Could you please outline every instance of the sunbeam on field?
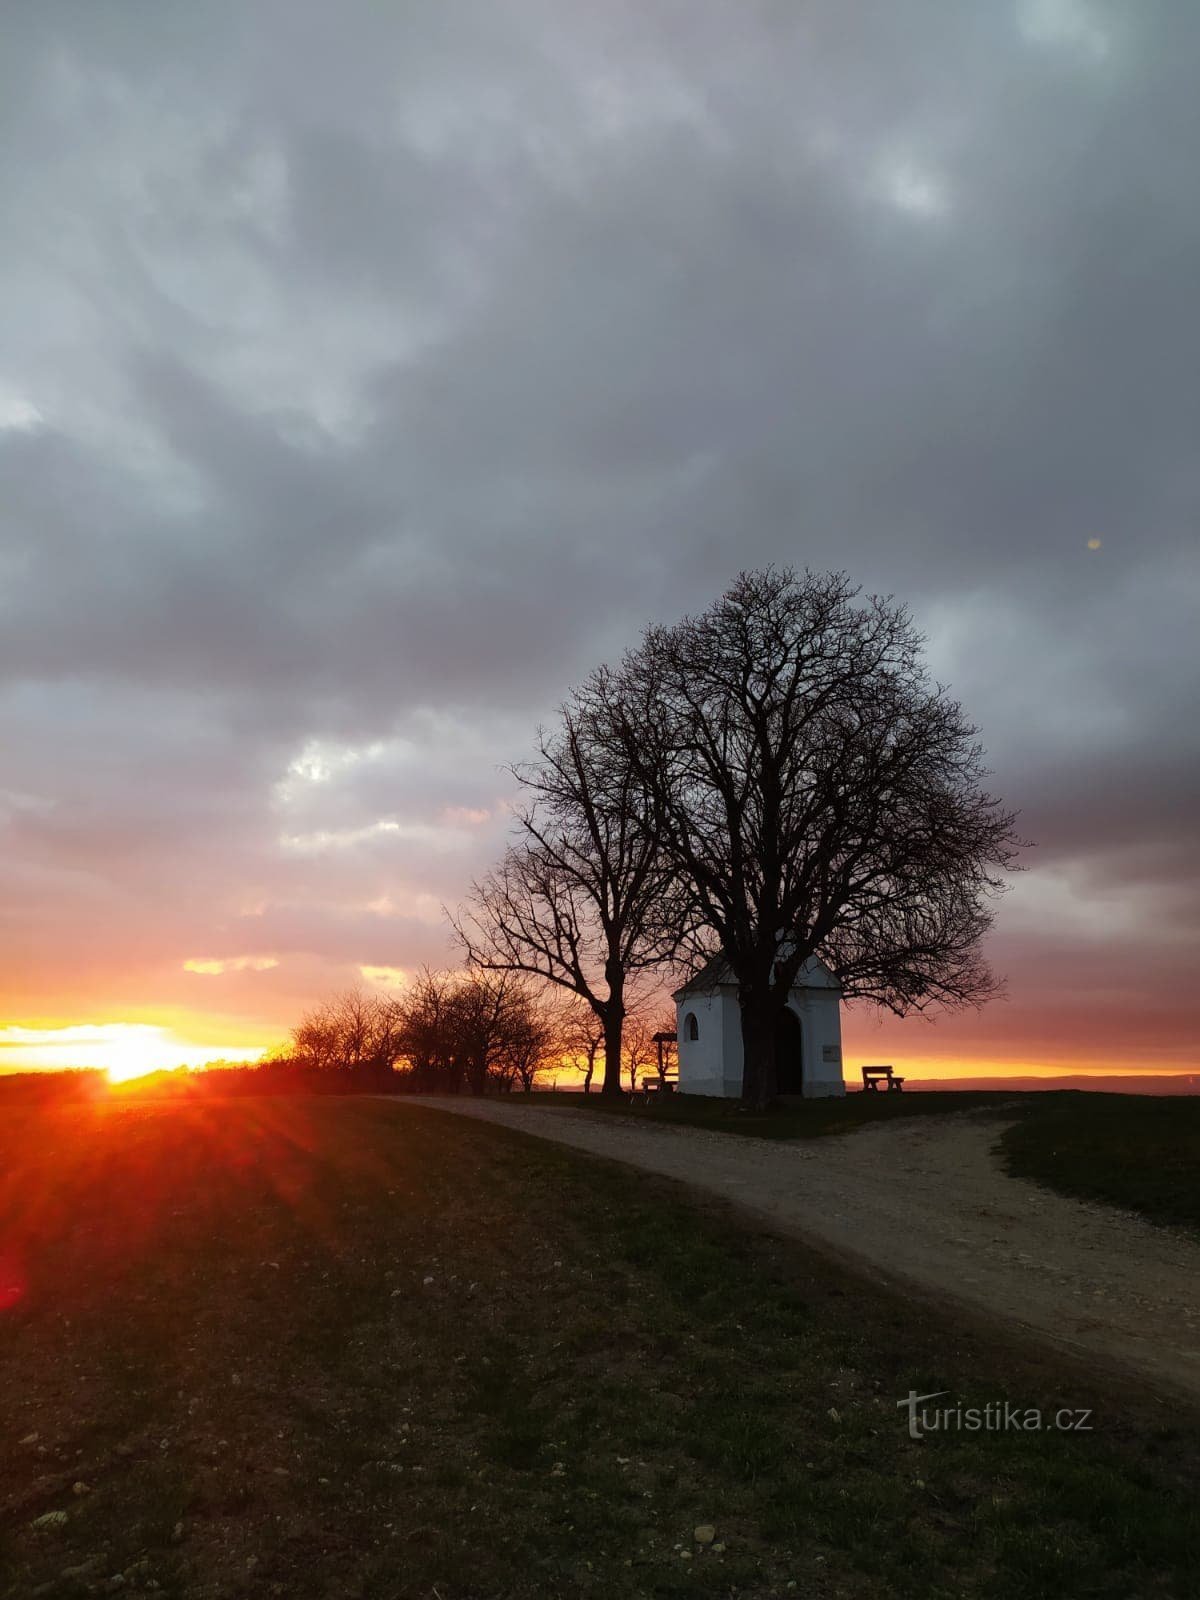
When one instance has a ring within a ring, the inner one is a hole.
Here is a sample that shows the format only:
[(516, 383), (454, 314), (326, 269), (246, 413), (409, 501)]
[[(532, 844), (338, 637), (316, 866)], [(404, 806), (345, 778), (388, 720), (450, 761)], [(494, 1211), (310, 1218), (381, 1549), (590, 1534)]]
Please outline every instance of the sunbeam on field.
[(261, 1047), (247, 1045), (194, 1043), (159, 1024), (114, 1022), (53, 1027), (0, 1026), (0, 1070), (87, 1068), (104, 1070), (111, 1082), (119, 1083), (159, 1070), (182, 1066), (201, 1067), (218, 1060), (254, 1058)]

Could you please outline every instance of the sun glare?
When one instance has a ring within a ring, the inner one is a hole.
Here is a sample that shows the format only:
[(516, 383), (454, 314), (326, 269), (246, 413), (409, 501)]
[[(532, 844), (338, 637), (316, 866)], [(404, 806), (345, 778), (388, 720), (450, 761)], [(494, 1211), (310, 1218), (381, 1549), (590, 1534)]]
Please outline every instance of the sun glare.
[(110, 1083), (120, 1083), (143, 1076), (168, 1064), (164, 1054), (164, 1040), (156, 1038), (146, 1038), (137, 1033), (134, 1037), (113, 1041), (107, 1053), (109, 1058), (103, 1066)]
[(159, 1070), (185, 1067), (202, 1067), (218, 1060), (255, 1059), (263, 1047), (234, 1043), (201, 1045), (189, 1041), (163, 1025), (147, 1023), (103, 1023), (44, 1028), (9, 1026), (0, 1028), (0, 1070), (87, 1068), (104, 1070), (110, 1082), (122, 1083)]

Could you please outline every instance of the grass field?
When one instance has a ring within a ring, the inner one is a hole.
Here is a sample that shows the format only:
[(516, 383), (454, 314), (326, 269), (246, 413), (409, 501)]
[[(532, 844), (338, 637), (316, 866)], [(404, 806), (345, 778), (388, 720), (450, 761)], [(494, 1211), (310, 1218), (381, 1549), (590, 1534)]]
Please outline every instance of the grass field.
[(1043, 1092), (935, 1091), (861, 1093), (777, 1107), (764, 1114), (747, 1113), (736, 1101), (676, 1094), (610, 1102), (595, 1094), (546, 1093), (532, 1096), (527, 1103), (549, 1109), (572, 1107), (603, 1115), (688, 1126), (758, 1138), (792, 1140), (847, 1134), (894, 1119), (944, 1115), (991, 1106), (1010, 1109), (1016, 1120), (1000, 1141), (1007, 1170), (1072, 1196), (1122, 1206), (1158, 1222), (1200, 1229), (1200, 1096), (1145, 1096), (1056, 1090)]
[(676, 1093), (610, 1101), (597, 1093), (561, 1092), (538, 1092), (520, 1101), (543, 1109), (582, 1109), (600, 1114), (697, 1127), (752, 1137), (787, 1140), (841, 1134), (899, 1118), (947, 1114), (980, 1107), (1019, 1104), (1042, 1097), (991, 1091), (925, 1091), (894, 1093), (879, 1091), (795, 1102), (774, 1107), (769, 1112), (755, 1113), (742, 1108), (739, 1101)]
[(1200, 1097), (1159, 1097), (1120, 1095), (1080, 1094), (1063, 1097), (1018, 1122), (1003, 1136), (1002, 1147), (1009, 1171), (1077, 1197), (1106, 1202), (1139, 1212), (1157, 1222), (1182, 1225), (1200, 1232)]
[[(1200, 1588), (1195, 1419), (1168, 1405), (1007, 1344), (997, 1333), (888, 1295), (661, 1182), (468, 1120), (374, 1101), (282, 1099), (170, 1106), (128, 1104), (8, 1112), (0, 1126), (1, 1593), (10, 1598), (147, 1592), (180, 1597), (253, 1596), (482, 1600), (486, 1597), (613, 1596), (1115, 1597), (1195, 1595)], [(1095, 1431), (907, 1435), (895, 1401), (909, 1391), (951, 1390), (952, 1402), (1094, 1407)]]

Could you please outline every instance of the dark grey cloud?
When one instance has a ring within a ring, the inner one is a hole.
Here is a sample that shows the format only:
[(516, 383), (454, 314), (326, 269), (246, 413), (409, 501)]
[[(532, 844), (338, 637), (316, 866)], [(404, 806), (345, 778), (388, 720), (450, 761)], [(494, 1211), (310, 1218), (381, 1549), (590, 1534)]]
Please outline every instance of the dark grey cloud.
[[(741, 566), (772, 560), (845, 567), (869, 589), (898, 592), (929, 630), (934, 668), (961, 692), (1039, 851), (1003, 913), (995, 951), (1015, 977), (1003, 1034), (1039, 1038), (1062, 972), (1062, 1016), (1087, 1013), (1086, 980), (1137, 947), (1136, 980), (1102, 1030), (1112, 1057), (1149, 1015), (1177, 1014), (1178, 939), (1197, 930), (1197, 558), (1200, 212), (1192, 181), (1200, 118), (1190, 71), (1200, 27), (1179, 8), (1071, 0), (804, 7), (777, 4), (322, 6), (38, 5), (11, 18), (0, 82), (0, 195), (8, 221), (0, 366), (0, 714), (6, 1008), (17, 1017), (117, 1000), (191, 1004), (198, 984), (246, 1017), (281, 1018), (303, 993), (364, 966), (409, 966), (445, 952), (439, 914), (503, 837), (504, 772), (569, 682), (656, 620), (707, 603)], [(278, 968), (180, 977), (185, 959), (261, 956)]]

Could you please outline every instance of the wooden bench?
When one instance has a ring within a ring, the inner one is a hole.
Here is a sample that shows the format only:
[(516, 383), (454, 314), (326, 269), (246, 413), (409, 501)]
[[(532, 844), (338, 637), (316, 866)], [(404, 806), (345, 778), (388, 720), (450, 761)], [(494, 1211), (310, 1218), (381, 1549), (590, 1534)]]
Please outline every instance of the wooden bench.
[(669, 1094), (675, 1092), (678, 1087), (677, 1075), (671, 1074), (661, 1074), (642, 1078), (639, 1093), (644, 1100), (648, 1100), (651, 1094)]
[(887, 1065), (864, 1065), (862, 1069), (863, 1087), (864, 1091), (878, 1091), (882, 1085), (889, 1092), (902, 1092), (905, 1079), (895, 1074), (892, 1065)]

